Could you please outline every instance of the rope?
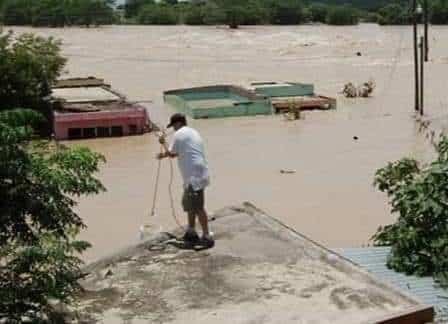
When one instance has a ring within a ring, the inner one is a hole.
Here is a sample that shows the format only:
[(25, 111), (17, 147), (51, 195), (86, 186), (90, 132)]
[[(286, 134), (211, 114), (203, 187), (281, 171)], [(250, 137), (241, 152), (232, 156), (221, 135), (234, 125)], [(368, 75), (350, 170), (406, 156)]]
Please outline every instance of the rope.
[[(185, 230), (184, 226), (182, 225), (177, 216), (174, 199), (173, 189), (174, 175), (174, 169), (173, 160), (169, 157), (170, 171), (170, 178), (168, 187), (168, 191), (170, 203), (172, 217), (177, 225), (181, 230)], [(181, 48), (179, 45), (177, 53), (179, 59), (177, 61), (178, 65), (176, 69), (176, 78), (179, 83), (181, 70), (186, 59), (181, 55)], [(179, 34), (178, 41), (179, 44), (182, 44), (183, 37), (187, 31), (185, 31)], [(162, 148), (163, 150), (163, 145)]]
[[(156, 179), (154, 187), (154, 191), (153, 196), (151, 213), (150, 215), (151, 217), (155, 216), (156, 202), (157, 202), (158, 194), (158, 190), (160, 177), (161, 165), (162, 160), (158, 160), (158, 164), (157, 168)], [(163, 151), (163, 147), (161, 150), (161, 154)]]
[[(168, 188), (169, 199), (170, 201), (171, 214), (175, 222), (181, 230), (185, 228), (178, 219), (176, 210), (175, 205), (173, 190), (174, 176), (174, 167), (172, 159), (170, 157), (170, 178)], [(150, 217), (154, 217), (156, 209), (158, 197), (161, 168), (162, 160), (158, 160), (157, 170), (153, 196), (151, 212)], [(165, 148), (161, 144), (161, 153), (163, 153)], [(158, 139), (158, 137), (154, 132), (154, 136)]]
[(170, 179), (168, 189), (170, 201), (172, 216), (176, 223), (179, 227), (180, 229), (184, 229), (184, 226), (182, 225), (178, 219), (176, 212), (176, 210), (174, 201), (174, 197), (172, 189), (173, 185), (174, 177), (174, 170), (173, 161), (174, 160), (170, 159)]

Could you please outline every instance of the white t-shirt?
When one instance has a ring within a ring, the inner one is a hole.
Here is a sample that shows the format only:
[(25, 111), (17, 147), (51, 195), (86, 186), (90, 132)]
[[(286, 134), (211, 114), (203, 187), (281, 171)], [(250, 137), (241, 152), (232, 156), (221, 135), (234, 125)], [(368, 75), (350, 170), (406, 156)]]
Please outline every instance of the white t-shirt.
[(183, 178), (185, 188), (191, 185), (194, 191), (202, 190), (209, 185), (209, 176), (208, 165), (205, 157), (203, 140), (197, 131), (189, 127), (185, 126), (175, 132), (172, 143), (170, 147), (170, 152), (178, 154), (178, 163), (181, 174)]

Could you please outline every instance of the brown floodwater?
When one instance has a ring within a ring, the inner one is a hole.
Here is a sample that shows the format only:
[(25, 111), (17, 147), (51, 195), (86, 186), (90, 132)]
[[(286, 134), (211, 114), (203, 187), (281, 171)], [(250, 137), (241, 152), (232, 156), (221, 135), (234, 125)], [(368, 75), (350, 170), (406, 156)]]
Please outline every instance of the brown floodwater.
[[(235, 31), (220, 27), (199, 27), (115, 26), (96, 29), (71, 28), (67, 29), (45, 29), (13, 28), (18, 32), (30, 31), (62, 39), (64, 54), (68, 57), (67, 76), (96, 76), (104, 78), (132, 100), (153, 100), (153, 104), (147, 105), (150, 116), (157, 123), (164, 124), (173, 110), (162, 103), (162, 92), (169, 89), (223, 83), (243, 84), (253, 81), (298, 81), (314, 83), (318, 93), (338, 97), (338, 109), (334, 111), (305, 113), (303, 121), (287, 122), (280, 116), (250, 117), (191, 121), (205, 139), (212, 177), (212, 185), (207, 192), (207, 207), (211, 211), (248, 200), (298, 231), (330, 247), (360, 246), (366, 244), (379, 225), (391, 223), (396, 217), (390, 213), (386, 197), (372, 187), (374, 172), (388, 162), (407, 155), (426, 161), (432, 154), (428, 141), (419, 133), (413, 117), (412, 27), (380, 27), (369, 23), (353, 27), (307, 26), (263, 27), (245, 27)], [(150, 211), (157, 163), (154, 158), (160, 147), (150, 134), (145, 136), (72, 142), (68, 145), (84, 145), (104, 154), (107, 160), (99, 175), (109, 191), (101, 195), (81, 199), (78, 210), (88, 226), (81, 236), (94, 244), (84, 258), (89, 261), (114, 252), (137, 241), (138, 228)], [(427, 66), (426, 109), (430, 117), (441, 119), (447, 116), (448, 27), (432, 27), (431, 32), (431, 60)], [(168, 192), (169, 166), (167, 160), (162, 167), (160, 191), (155, 222), (169, 230), (176, 226), (171, 214)], [(372, 77), (378, 86), (371, 99), (345, 99), (339, 93), (346, 81), (365, 82)], [(181, 192), (180, 177), (175, 169), (174, 188), (177, 211), (181, 214), (179, 201)], [(296, 174), (280, 174), (281, 169), (296, 170)]]

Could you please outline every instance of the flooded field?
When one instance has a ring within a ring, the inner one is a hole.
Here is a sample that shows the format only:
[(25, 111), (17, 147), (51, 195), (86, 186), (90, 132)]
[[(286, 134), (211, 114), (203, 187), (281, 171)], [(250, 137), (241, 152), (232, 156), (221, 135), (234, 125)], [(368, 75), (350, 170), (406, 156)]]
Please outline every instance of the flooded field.
[[(249, 201), (298, 231), (330, 247), (344, 247), (365, 245), (378, 226), (392, 222), (395, 218), (389, 211), (386, 197), (372, 187), (374, 172), (387, 162), (406, 155), (425, 160), (432, 154), (427, 140), (419, 133), (413, 117), (412, 27), (382, 27), (366, 24), (353, 27), (305, 26), (269, 27), (246, 27), (233, 31), (220, 27), (168, 27), (116, 26), (97, 29), (38, 29), (14, 28), (18, 32), (31, 31), (62, 39), (64, 54), (69, 58), (67, 76), (96, 76), (104, 78), (132, 100), (153, 100), (153, 104), (147, 105), (150, 116), (156, 123), (165, 124), (172, 110), (162, 104), (162, 92), (169, 89), (216, 84), (245, 84), (251, 81), (298, 81), (314, 83), (318, 94), (338, 97), (338, 111), (304, 113), (304, 120), (289, 123), (280, 116), (251, 117), (195, 121), (191, 124), (200, 131), (205, 139), (212, 176), (212, 185), (206, 193), (209, 211), (245, 201)], [(100, 177), (108, 189), (107, 193), (80, 200), (79, 211), (89, 227), (81, 236), (93, 243), (93, 248), (84, 257), (89, 261), (104, 256), (136, 241), (139, 227), (150, 211), (157, 162), (154, 158), (159, 149), (156, 139), (150, 134), (138, 137), (71, 142), (70, 145), (85, 145), (104, 154), (109, 162), (101, 170)], [(431, 31), (431, 61), (427, 66), (427, 88), (426, 107), (429, 117), (439, 120), (447, 118), (448, 32), (447, 27), (433, 27)], [(168, 186), (170, 179), (169, 164), (166, 160), (162, 167), (160, 194), (155, 221), (167, 230), (176, 226), (171, 214)], [(372, 77), (378, 86), (372, 99), (345, 99), (339, 93), (346, 82), (364, 83)], [(177, 211), (183, 222), (179, 203), (181, 191), (180, 178), (176, 167), (174, 174), (174, 189)], [(295, 174), (282, 174), (279, 170), (296, 170)]]

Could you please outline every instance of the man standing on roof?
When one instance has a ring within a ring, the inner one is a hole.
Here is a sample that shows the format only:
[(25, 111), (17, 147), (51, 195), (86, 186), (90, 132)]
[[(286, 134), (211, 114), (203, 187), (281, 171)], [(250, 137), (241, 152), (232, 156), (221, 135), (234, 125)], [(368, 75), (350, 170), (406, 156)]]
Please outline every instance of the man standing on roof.
[[(184, 183), (184, 192), (182, 200), (183, 209), (188, 215), (188, 228), (184, 236), (184, 240), (189, 243), (194, 244), (199, 243), (207, 247), (214, 247), (214, 241), (210, 234), (208, 224), (208, 216), (204, 206), (205, 202), (204, 195), (204, 190), (209, 184), (209, 176), (208, 165), (205, 157), (203, 140), (197, 131), (187, 126), (187, 122), (186, 117), (182, 114), (174, 114), (171, 118), (167, 128), (173, 127), (175, 131), (172, 143), (168, 148), (165, 137), (161, 136), (159, 140), (166, 151), (158, 154), (157, 159), (172, 158), (178, 158), (178, 164)], [(202, 229), (203, 235), (200, 239), (195, 229), (196, 218), (197, 216)]]

